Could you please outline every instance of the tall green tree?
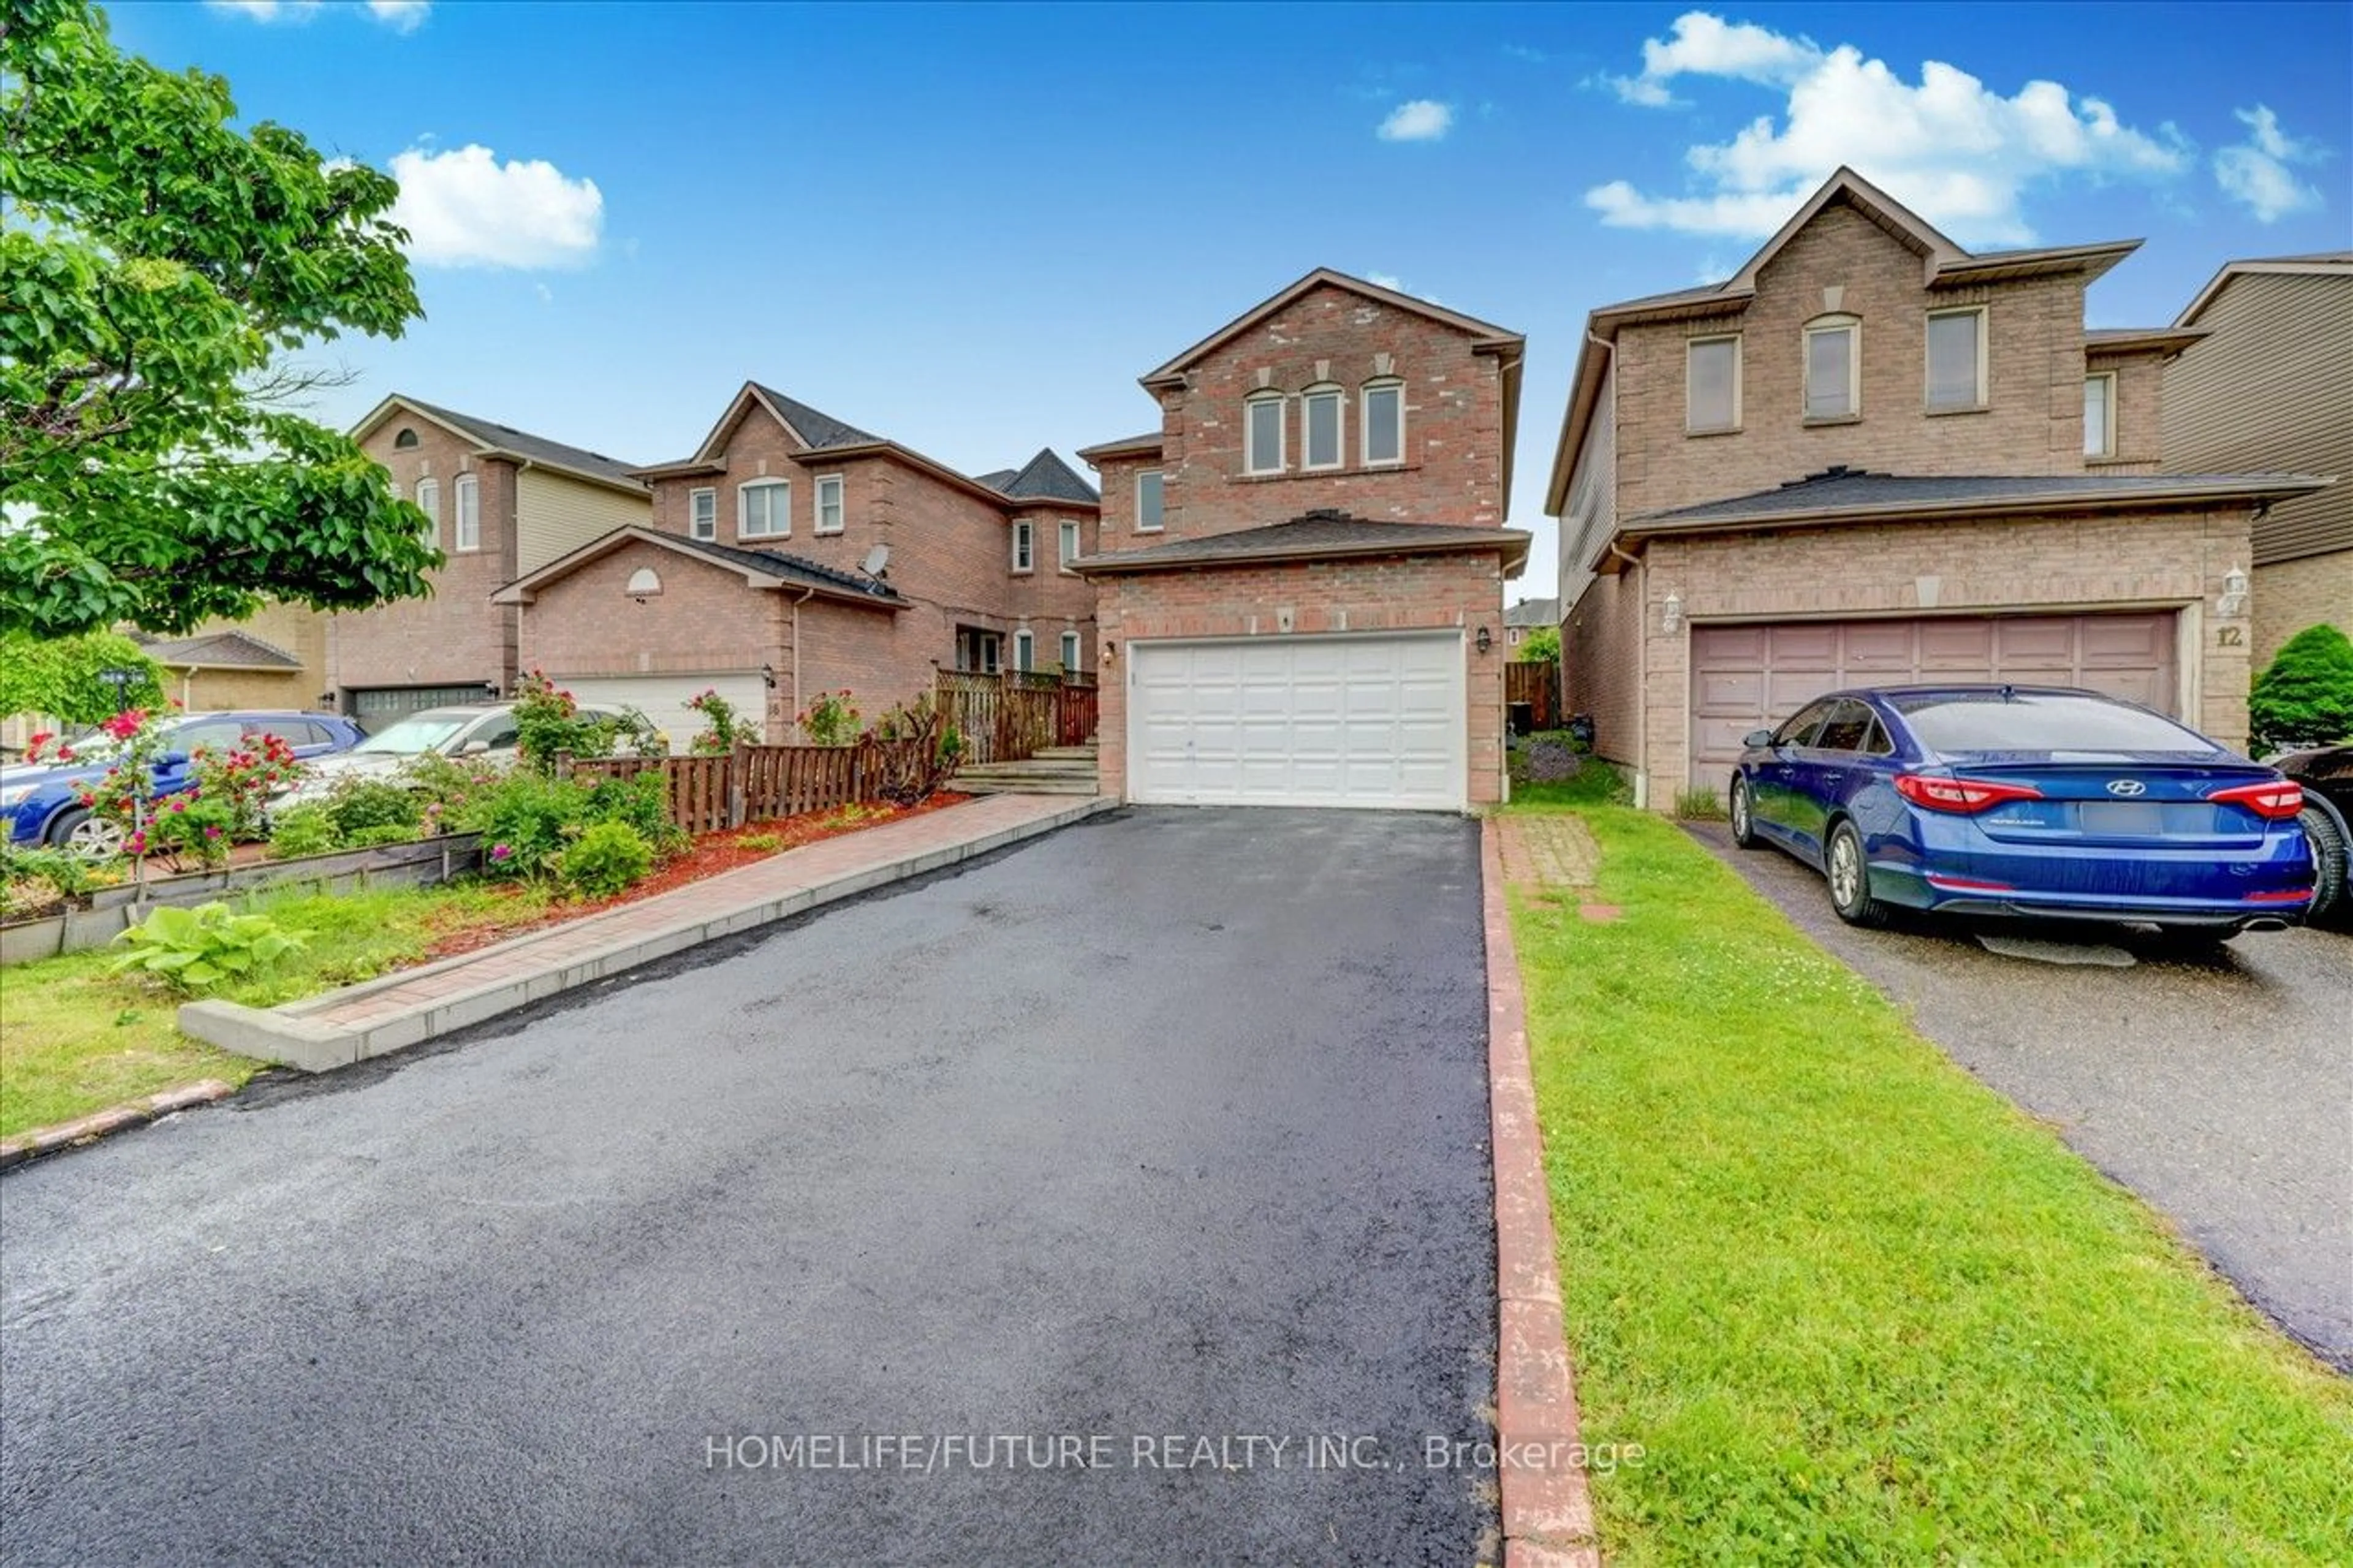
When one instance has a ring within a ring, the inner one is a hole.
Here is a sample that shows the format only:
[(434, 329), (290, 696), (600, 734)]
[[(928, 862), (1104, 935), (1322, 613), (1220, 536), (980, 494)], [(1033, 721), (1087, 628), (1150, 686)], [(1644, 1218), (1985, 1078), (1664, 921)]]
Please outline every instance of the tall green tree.
[(375, 169), (325, 161), (299, 132), (266, 122), (240, 131), (226, 81), (198, 71), (172, 74), (115, 47), (101, 13), (78, 0), (0, 0), (0, 634), (67, 636), (124, 622), (180, 632), (211, 616), (244, 616), (268, 595), (324, 609), (351, 609), (427, 592), (424, 572), (438, 563), (422, 514), (391, 494), (385, 473), (346, 437), (292, 412), (284, 355), (349, 331), (391, 337), (420, 311), (397, 228), (386, 219), (397, 185)]
[(0, 714), (36, 713), (50, 715), (77, 726), (95, 725), (125, 707), (159, 708), (165, 700), (163, 668), (127, 636), (103, 631), (71, 637), (37, 639), (0, 635)]

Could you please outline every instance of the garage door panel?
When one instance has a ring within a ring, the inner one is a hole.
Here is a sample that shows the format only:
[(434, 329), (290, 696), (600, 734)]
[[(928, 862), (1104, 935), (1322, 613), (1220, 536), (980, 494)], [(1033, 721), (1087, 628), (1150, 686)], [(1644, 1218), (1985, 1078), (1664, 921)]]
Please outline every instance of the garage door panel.
[(1354, 637), (1261, 639), (1246, 644), (1132, 644), (1132, 684), (1139, 695), (1131, 728), (1135, 758), (1129, 792), (1139, 802), (1278, 804), (1460, 808), (1466, 797), (1464, 658), (1460, 636), (1367, 635)]
[[(555, 673), (552, 678), (559, 688), (569, 690), (581, 704), (636, 709), (667, 736), (673, 752), (683, 754), (705, 726), (702, 718), (686, 705), (706, 690), (713, 690), (758, 726), (766, 707), (766, 685), (757, 674), (701, 673), (622, 677), (577, 677)], [(781, 740), (786, 737), (765, 735), (764, 739)]]
[(1922, 669), (1931, 670), (1967, 670), (1990, 673), (1994, 658), (1994, 632), (1992, 624), (1984, 620), (1927, 620), (1915, 623)]
[(1810, 668), (1826, 670), (1836, 669), (1840, 639), (1836, 626), (1828, 625), (1807, 624), (1770, 628), (1767, 652), (1774, 668)]
[(1743, 714), (1761, 710), (1764, 699), (1764, 677), (1761, 669), (1702, 669), (1695, 676), (1695, 707), (1703, 714), (1728, 711)]

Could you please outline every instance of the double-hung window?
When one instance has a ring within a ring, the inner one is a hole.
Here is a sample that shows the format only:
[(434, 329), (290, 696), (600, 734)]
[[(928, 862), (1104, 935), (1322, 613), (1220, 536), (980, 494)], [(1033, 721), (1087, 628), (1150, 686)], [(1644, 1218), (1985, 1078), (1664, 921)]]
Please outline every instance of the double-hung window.
[(1983, 408), (1988, 403), (1986, 341), (1987, 313), (1983, 307), (1975, 308), (1931, 312), (1926, 319), (1926, 404), (1931, 412)]
[(1697, 434), (1737, 430), (1741, 422), (1740, 376), (1741, 369), (1741, 339), (1737, 334), (1693, 339), (1687, 346), (1686, 432)]
[(417, 481), (415, 489), (415, 503), (428, 520), (428, 534), (438, 544), (439, 522), (439, 488), (437, 479), (424, 478)]
[(1031, 673), (1034, 668), (1034, 637), (1030, 631), (1025, 628), (1017, 630), (1014, 637), (1014, 670), (1025, 674)]
[(1283, 398), (1279, 392), (1256, 393), (1245, 404), (1245, 472), (1255, 475), (1281, 473), (1284, 468)]
[(842, 533), (845, 526), (844, 479), (840, 475), (820, 477), (816, 480), (815, 501), (815, 532), (820, 535)]
[(1081, 648), (1081, 636), (1076, 630), (1065, 630), (1060, 637), (1060, 660), (1063, 672), (1067, 675), (1078, 672), (1080, 668)]
[(1015, 574), (1027, 574), (1034, 571), (1034, 540), (1033, 524), (1029, 519), (1016, 521), (1012, 525), (1010, 571)]
[(480, 549), (480, 538), (478, 476), (464, 473), (454, 480), (454, 511), (453, 549), (458, 552), (471, 552)]
[(2112, 372), (2086, 375), (2084, 395), (2084, 453), (2088, 458), (2110, 458), (2116, 454), (2116, 377)]
[(1363, 461), (1367, 467), (1402, 462), (1404, 414), (1402, 384), (1391, 381), (1368, 384), (1363, 391), (1362, 432)]
[(1136, 531), (1158, 531), (1164, 527), (1164, 477), (1160, 470), (1147, 470), (1138, 474), (1136, 483)]
[(690, 536), (694, 540), (711, 542), (716, 539), (716, 489), (702, 488), (690, 491)]
[(1849, 316), (1823, 318), (1805, 328), (1805, 390), (1804, 416), (1809, 419), (1833, 419), (1853, 417), (1860, 415), (1860, 321)]
[(1303, 437), (1303, 469), (1337, 468), (1343, 465), (1345, 450), (1343, 434), (1345, 394), (1337, 385), (1311, 388), (1301, 396)]
[(738, 537), (744, 539), (790, 537), (790, 482), (775, 479), (746, 481), (738, 489)]
[(1059, 567), (1065, 573), (1069, 572), (1071, 563), (1080, 557), (1082, 551), (1082, 531), (1080, 523), (1074, 520), (1065, 520), (1059, 524)]

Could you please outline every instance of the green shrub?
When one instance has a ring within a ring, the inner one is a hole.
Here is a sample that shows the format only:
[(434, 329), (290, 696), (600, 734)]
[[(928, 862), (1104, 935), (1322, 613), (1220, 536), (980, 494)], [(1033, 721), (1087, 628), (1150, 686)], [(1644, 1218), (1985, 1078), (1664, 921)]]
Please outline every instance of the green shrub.
[(1542, 626), (1531, 631), (1513, 651), (1512, 656), (1515, 660), (1558, 663), (1561, 653), (1558, 626)]
[(666, 776), (659, 771), (649, 771), (627, 779), (610, 778), (597, 781), (588, 792), (582, 820), (586, 824), (617, 822), (628, 825), (659, 856), (673, 853), (686, 846), (690, 837), (671, 820)]
[(179, 869), (195, 864), (209, 868), (225, 864), (236, 838), (238, 810), (227, 797), (194, 790), (174, 795), (155, 804), (146, 842), (149, 852), (166, 855)]
[(2324, 624), (2306, 628), (2288, 640), (2254, 683), (2250, 699), (2251, 750), (2258, 756), (2280, 751), (2353, 742), (2353, 639), (2334, 626)]
[(359, 829), (344, 837), (345, 847), (361, 848), (417, 842), (422, 835), (417, 826), (396, 823), (384, 823)]
[(285, 859), (330, 853), (343, 846), (343, 837), (327, 802), (314, 801), (290, 806), (273, 814), (267, 853), (271, 859)]
[(0, 882), (40, 881), (70, 899), (79, 899), (97, 889), (120, 883), (121, 873), (101, 864), (59, 849), (15, 847), (0, 839)]
[(128, 929), (115, 940), (132, 949), (112, 961), (113, 972), (142, 971), (182, 991), (197, 992), (225, 981), (242, 980), (264, 971), (307, 942), (307, 931), (285, 930), (267, 915), (232, 913), (227, 904), (215, 901), (192, 910), (168, 906), (156, 909), (144, 922)]
[(566, 889), (579, 897), (594, 899), (614, 896), (644, 878), (651, 869), (655, 851), (646, 839), (626, 822), (615, 820), (596, 823), (586, 828), (575, 843), (550, 859), (553, 868)]
[(363, 776), (344, 776), (332, 786), (325, 805), (339, 835), (348, 843), (357, 843), (362, 833), (388, 826), (403, 827), (412, 838), (424, 817), (426, 803), (406, 783)]
[(482, 837), (485, 869), (491, 876), (519, 878), (536, 876), (585, 825), (588, 790), (570, 780), (561, 780), (521, 770), (471, 798), (452, 816), (451, 826), (462, 831), (478, 831)]

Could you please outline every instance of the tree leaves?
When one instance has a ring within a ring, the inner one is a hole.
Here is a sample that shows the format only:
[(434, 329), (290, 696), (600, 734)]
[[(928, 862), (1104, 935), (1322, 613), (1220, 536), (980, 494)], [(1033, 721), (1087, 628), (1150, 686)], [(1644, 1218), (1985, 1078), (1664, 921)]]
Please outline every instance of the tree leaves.
[(243, 616), (266, 595), (328, 610), (351, 609), (427, 592), (426, 572), (439, 563), (421, 512), (391, 496), (384, 472), (348, 438), (270, 403), (270, 368), (281, 353), (352, 331), (395, 337), (419, 310), (397, 227), (386, 221), (398, 187), (380, 171), (325, 162), (298, 132), (266, 122), (240, 133), (226, 81), (201, 72), (171, 73), (114, 49), (98, 11), (69, 0), (0, 0), (0, 633), (60, 637), (127, 620), (158, 630), (183, 630), (211, 615)]

